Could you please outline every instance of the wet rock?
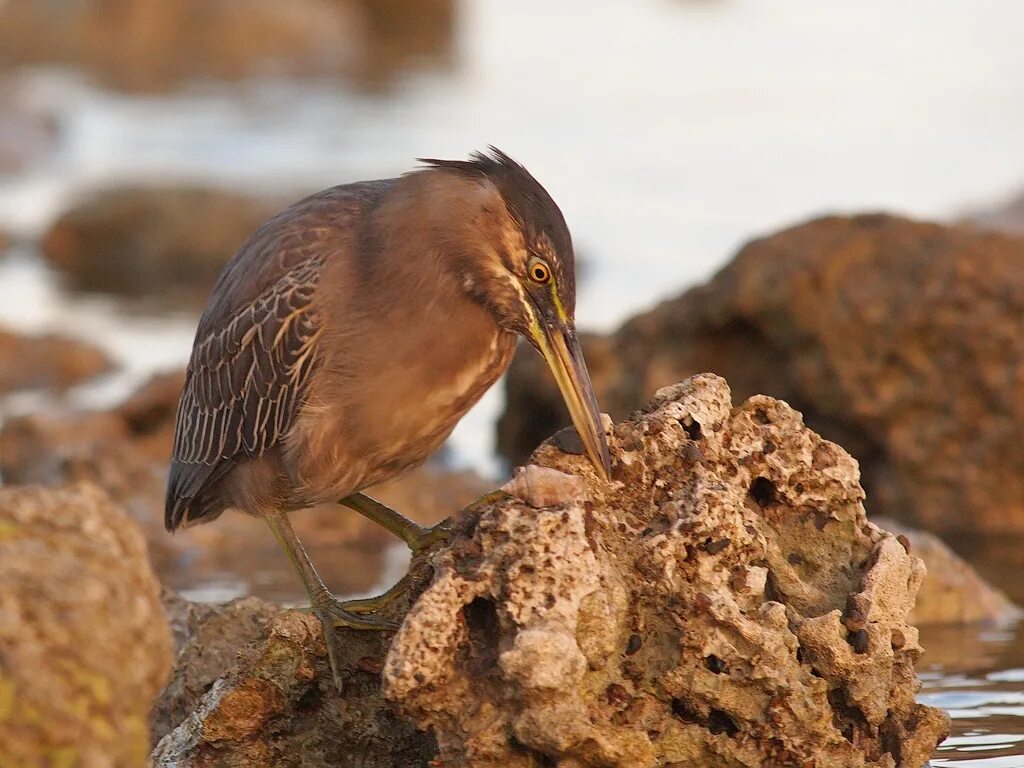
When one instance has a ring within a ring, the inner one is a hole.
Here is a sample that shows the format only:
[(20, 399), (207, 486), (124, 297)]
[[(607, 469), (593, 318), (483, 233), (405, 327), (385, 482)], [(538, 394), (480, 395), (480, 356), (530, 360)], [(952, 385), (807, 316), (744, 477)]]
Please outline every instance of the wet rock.
[[(240, 514), (226, 514), (213, 523), (169, 534), (164, 530), (163, 505), (177, 403), (184, 373), (176, 371), (156, 376), (118, 408), (99, 412), (62, 412), (55, 410), (9, 418), (0, 428), (0, 473), (9, 483), (55, 485), (85, 479), (100, 486), (142, 526), (154, 566), (163, 584), (178, 591), (216, 586), (218, 591), (245, 592), (276, 600), (303, 600), (302, 588), (282, 551), (262, 521)], [(398, 541), (386, 531), (352, 511), (333, 505), (323, 505), (292, 515), (294, 527), (316, 561), (326, 582), (339, 594), (361, 593), (376, 587), (387, 562), (386, 547)], [(472, 472), (452, 472), (430, 464), (372, 490), (371, 494), (422, 524), (434, 524), (484, 494), (490, 487)]]
[(969, 624), (982, 623), (1003, 624), (1021, 618), (1022, 612), (1007, 596), (980, 577), (970, 565), (933, 534), (904, 526), (896, 521), (875, 518), (880, 526), (906, 540), (912, 554), (922, 559), (929, 572), (921, 587), (910, 620), (916, 625), (935, 624)]
[(62, 275), (71, 289), (118, 294), (135, 298), (146, 297), (198, 306), (205, 301), (223, 265), (261, 223), (285, 206), (285, 202), (215, 189), (188, 187), (142, 188), (115, 188), (97, 190), (61, 214), (43, 237), (42, 254)]
[[(804, 414), (810, 427), (847, 448), (860, 463), (872, 510), (939, 533), (1024, 531), (1024, 387), (1024, 241), (971, 228), (938, 226), (879, 214), (819, 219), (750, 243), (711, 281), (630, 320), (609, 338), (583, 338), (601, 404), (618, 418), (639, 406), (654, 389), (706, 369), (726, 376), (741, 397), (761, 391), (787, 401)], [(532, 349), (516, 357), (507, 379), (507, 408), (500, 425), (499, 449), (515, 462), (568, 421), (558, 394)]]
[(61, 0), (42, 4), (33, 0), (8, 0), (0, 6), (0, 64), (64, 63), (86, 72), (105, 85), (129, 91), (164, 91), (194, 80), (295, 76), (342, 75), (373, 87), (386, 83), (403, 70), (447, 64), (453, 57), (455, 21), (454, 0), (424, 0), (412, 12), (409, 5), (395, 0), (295, 0), (284, 5), (270, 0)]
[(0, 394), (21, 390), (35, 389), (55, 391), (61, 391), (110, 371), (112, 364), (106, 354), (92, 344), (57, 335), (24, 335), (0, 329)]
[[(921, 655), (917, 630), (906, 622), (925, 568), (895, 537), (866, 520), (856, 461), (806, 428), (797, 413), (782, 402), (758, 396), (735, 408), (724, 380), (706, 375), (660, 391), (644, 410), (612, 430), (613, 483), (605, 486), (585, 459), (547, 444), (502, 492), (466, 509), (455, 521), (453, 539), (413, 559), (409, 593), (387, 608), (386, 617), (406, 617), (394, 640), (375, 633), (346, 633), (341, 647), (346, 684), (340, 702), (332, 686), (317, 621), (303, 613), (283, 612), (261, 627), (233, 668), (213, 682), (190, 715), (163, 737), (153, 756), (157, 766), (303, 765), (508, 766), (798, 765), (920, 767), (949, 727), (944, 713), (916, 703), (914, 665)], [(384, 704), (382, 695), (426, 733), (413, 731)], [(684, 449), (697, 441), (705, 459), (695, 464)], [(862, 622), (849, 630), (855, 612)]]
[(0, 489), (0, 765), (143, 766), (149, 747), (148, 716), (154, 697), (166, 681), (171, 661), (171, 639), (159, 599), (159, 587), (147, 561), (144, 540), (134, 524), (96, 487), (84, 484), (57, 490), (9, 487)]

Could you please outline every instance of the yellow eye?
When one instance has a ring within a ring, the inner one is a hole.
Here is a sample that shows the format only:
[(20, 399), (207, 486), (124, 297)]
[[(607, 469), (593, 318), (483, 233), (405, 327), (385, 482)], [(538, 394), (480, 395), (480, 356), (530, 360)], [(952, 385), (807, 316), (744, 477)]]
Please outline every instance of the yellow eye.
[(551, 275), (549, 267), (543, 261), (534, 261), (529, 267), (529, 276), (534, 282), (542, 284), (547, 283), (550, 279)]

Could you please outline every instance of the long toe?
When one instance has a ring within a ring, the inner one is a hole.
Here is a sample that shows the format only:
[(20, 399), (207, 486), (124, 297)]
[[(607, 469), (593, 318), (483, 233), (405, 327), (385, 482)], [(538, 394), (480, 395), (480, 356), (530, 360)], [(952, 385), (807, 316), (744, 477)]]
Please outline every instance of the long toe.
[(344, 628), (360, 630), (396, 631), (400, 625), (396, 622), (371, 614), (360, 615), (345, 608), (345, 603), (332, 599), (314, 607), (313, 611), (321, 623), (333, 680), (339, 693), (343, 693), (343, 681), (341, 660), (343, 644), (338, 630)]
[(441, 542), (447, 542), (451, 537), (453, 530), (453, 519), (449, 517), (430, 528), (424, 528), (420, 534), (413, 540), (409, 544), (411, 551), (416, 553), (429, 548), (435, 544)]
[(348, 628), (358, 630), (396, 631), (400, 625), (398, 622), (375, 615), (372, 611), (378, 610), (382, 605), (372, 607), (368, 604), (380, 598), (347, 602), (335, 600), (314, 607), (314, 612), (326, 629), (329, 624), (334, 629)]
[(346, 600), (338, 603), (338, 607), (346, 611), (362, 616), (375, 613), (384, 609), (393, 602), (408, 592), (412, 579), (411, 575), (407, 574), (383, 594), (374, 597)]

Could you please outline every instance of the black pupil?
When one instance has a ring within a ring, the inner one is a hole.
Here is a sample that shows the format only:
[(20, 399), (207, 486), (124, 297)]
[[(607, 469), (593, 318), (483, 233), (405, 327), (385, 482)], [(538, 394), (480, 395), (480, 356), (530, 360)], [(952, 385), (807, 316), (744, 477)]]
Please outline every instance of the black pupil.
[(546, 277), (546, 271), (542, 266), (538, 266), (534, 268), (534, 274), (536, 280), (543, 281)]

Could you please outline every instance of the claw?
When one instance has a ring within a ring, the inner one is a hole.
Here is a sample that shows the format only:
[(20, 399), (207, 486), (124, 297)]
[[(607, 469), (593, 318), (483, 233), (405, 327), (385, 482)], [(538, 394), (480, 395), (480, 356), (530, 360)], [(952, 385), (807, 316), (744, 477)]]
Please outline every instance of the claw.
[[(339, 601), (333, 598), (326, 598), (313, 607), (313, 612), (319, 620), (322, 626), (334, 683), (339, 693), (343, 693), (343, 680), (341, 674), (341, 656), (338, 650), (343, 647), (337, 629), (346, 628), (361, 630), (395, 631), (400, 627), (400, 623), (374, 615), (370, 612), (380, 608), (380, 599), (392, 593), (393, 589), (378, 598), (370, 598), (365, 600)], [(371, 607), (371, 602), (377, 605)]]

